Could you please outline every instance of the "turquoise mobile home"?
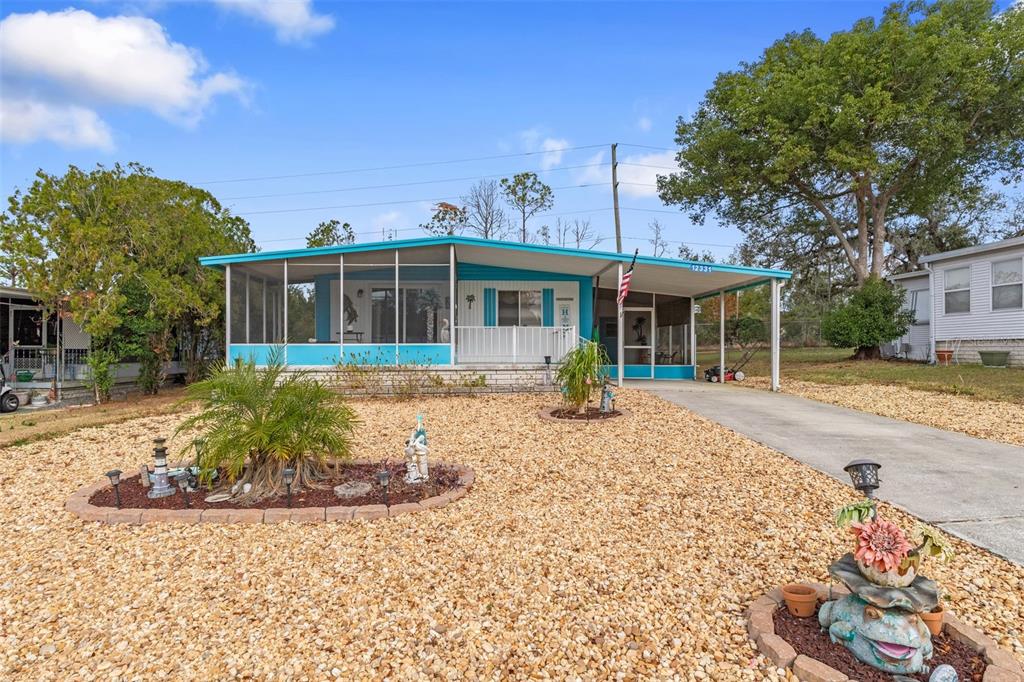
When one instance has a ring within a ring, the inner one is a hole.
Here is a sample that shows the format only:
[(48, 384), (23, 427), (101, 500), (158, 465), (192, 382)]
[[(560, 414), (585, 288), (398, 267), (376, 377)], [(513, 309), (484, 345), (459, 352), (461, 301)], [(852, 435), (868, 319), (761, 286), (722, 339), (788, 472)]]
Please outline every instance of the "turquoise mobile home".
[(695, 377), (694, 302), (704, 297), (766, 283), (772, 287), (773, 384), (777, 384), (779, 286), (791, 275), (786, 271), (638, 256), (630, 292), (621, 309), (616, 301), (619, 278), (632, 255), (543, 245), (506, 242), (458, 236), (447, 236), (320, 248), (204, 257), (201, 263), (226, 271), (227, 360), (252, 359), (261, 364), (279, 347), (288, 366), (320, 367), (338, 364), (382, 365), (413, 364), (452, 367), (542, 366), (549, 356), (554, 364), (582, 338), (597, 337), (606, 347), (612, 361), (611, 374), (620, 379), (691, 379)]

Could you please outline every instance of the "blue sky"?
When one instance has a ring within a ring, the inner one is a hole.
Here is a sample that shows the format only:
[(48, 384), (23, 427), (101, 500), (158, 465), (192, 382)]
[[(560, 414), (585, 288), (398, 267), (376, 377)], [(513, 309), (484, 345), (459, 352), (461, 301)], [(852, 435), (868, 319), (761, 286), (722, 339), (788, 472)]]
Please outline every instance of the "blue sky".
[[(29, 184), (36, 168), (58, 173), (68, 165), (140, 161), (158, 174), (204, 185), (235, 212), (247, 218), (263, 249), (297, 247), (318, 221), (334, 217), (353, 224), (361, 241), (371, 241), (389, 227), (406, 237), (418, 235), (433, 203), (462, 195), (475, 178), (534, 169), (555, 189), (555, 207), (532, 221), (533, 228), (562, 219), (587, 218), (605, 236), (613, 235), (607, 144), (620, 142), (619, 159), (656, 167), (670, 162), (676, 116), (691, 114), (717, 73), (758, 57), (763, 48), (787, 32), (809, 28), (823, 35), (848, 27), (856, 18), (881, 12), (884, 2), (434, 3), (218, 2), (86, 2), (77, 5), (8, 1), (3, 4), (2, 40), (21, 56), (4, 60), (4, 116), (0, 184), (5, 195)], [(625, 245), (649, 253), (648, 223), (656, 217), (665, 228), (673, 254), (680, 240), (725, 258), (739, 237), (737, 231), (712, 225), (695, 227), (679, 212), (661, 205), (650, 185), (659, 169), (623, 166), (621, 204)], [(534, 155), (380, 171), (329, 172), (522, 153)], [(224, 182), (213, 181), (313, 173), (302, 177)], [(355, 188), (415, 182), (430, 184), (374, 189)], [(565, 152), (539, 152), (565, 147), (589, 147)]]

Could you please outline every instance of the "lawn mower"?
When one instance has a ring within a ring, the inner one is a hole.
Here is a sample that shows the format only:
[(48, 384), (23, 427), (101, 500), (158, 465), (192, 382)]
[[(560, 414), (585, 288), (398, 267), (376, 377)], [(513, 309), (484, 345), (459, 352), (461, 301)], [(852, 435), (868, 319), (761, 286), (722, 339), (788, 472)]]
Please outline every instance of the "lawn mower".
[(10, 385), (8, 385), (3, 363), (0, 361), (0, 412), (13, 412), (17, 410), (20, 404), (20, 400)]
[[(724, 381), (744, 381), (746, 374), (741, 370), (757, 352), (761, 346), (755, 346), (745, 350), (737, 363), (732, 368), (726, 368), (724, 375)], [(704, 371), (705, 381), (716, 383), (722, 381), (720, 365), (716, 365)]]

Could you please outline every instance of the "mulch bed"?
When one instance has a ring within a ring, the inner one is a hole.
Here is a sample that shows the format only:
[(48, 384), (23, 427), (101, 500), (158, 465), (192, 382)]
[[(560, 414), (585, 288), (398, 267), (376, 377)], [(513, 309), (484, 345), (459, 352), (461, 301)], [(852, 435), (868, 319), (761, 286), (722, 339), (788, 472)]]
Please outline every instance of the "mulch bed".
[(579, 412), (574, 408), (559, 408), (552, 410), (551, 416), (558, 419), (586, 421), (608, 419), (622, 415), (622, 411), (614, 410), (608, 413), (601, 412), (599, 407), (588, 407), (583, 412)]
[[(292, 508), (371, 505), (384, 503), (382, 492), (375, 482), (375, 477), (382, 464), (360, 462), (338, 465), (338, 476), (322, 481), (323, 488), (292, 490)], [(391, 474), (388, 496), (388, 505), (415, 502), (445, 493), (459, 486), (459, 472), (446, 464), (431, 465), (429, 470), (430, 478), (426, 484), (409, 484), (405, 482), (405, 462), (390, 462), (386, 465)], [(147, 497), (148, 488), (141, 486), (140, 477), (136, 475), (122, 479), (120, 486), (122, 508), (139, 509), (186, 509), (183, 494), (177, 488), (174, 495), (153, 499)], [(203, 499), (213, 492), (201, 489), (187, 494), (192, 509), (262, 509), (287, 507), (287, 495), (266, 499), (246, 507), (230, 501), (209, 504)], [(353, 481), (366, 481), (374, 487), (369, 494), (358, 497), (341, 499), (333, 493), (334, 486)], [(107, 487), (94, 494), (88, 501), (94, 506), (114, 507), (116, 503), (113, 487)]]
[[(784, 606), (774, 612), (775, 632), (798, 652), (821, 662), (861, 682), (892, 682), (894, 674), (881, 671), (857, 660), (846, 647), (831, 642), (829, 635), (819, 625), (816, 611), (814, 617), (800, 618), (792, 616)], [(942, 664), (949, 664), (955, 668), (961, 682), (981, 682), (987, 664), (982, 655), (944, 634), (932, 637), (934, 655), (927, 663), (932, 669)], [(907, 675), (911, 679), (927, 682), (927, 674)]]

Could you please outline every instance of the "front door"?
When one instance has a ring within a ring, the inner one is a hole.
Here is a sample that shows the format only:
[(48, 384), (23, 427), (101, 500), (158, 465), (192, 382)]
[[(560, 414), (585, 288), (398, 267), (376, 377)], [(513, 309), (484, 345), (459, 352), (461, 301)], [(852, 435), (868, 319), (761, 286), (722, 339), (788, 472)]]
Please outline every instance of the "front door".
[(654, 355), (653, 350), (654, 345), (653, 332), (653, 308), (640, 308), (630, 307), (623, 310), (624, 330), (623, 359), (625, 367), (624, 372), (625, 378), (653, 378)]

